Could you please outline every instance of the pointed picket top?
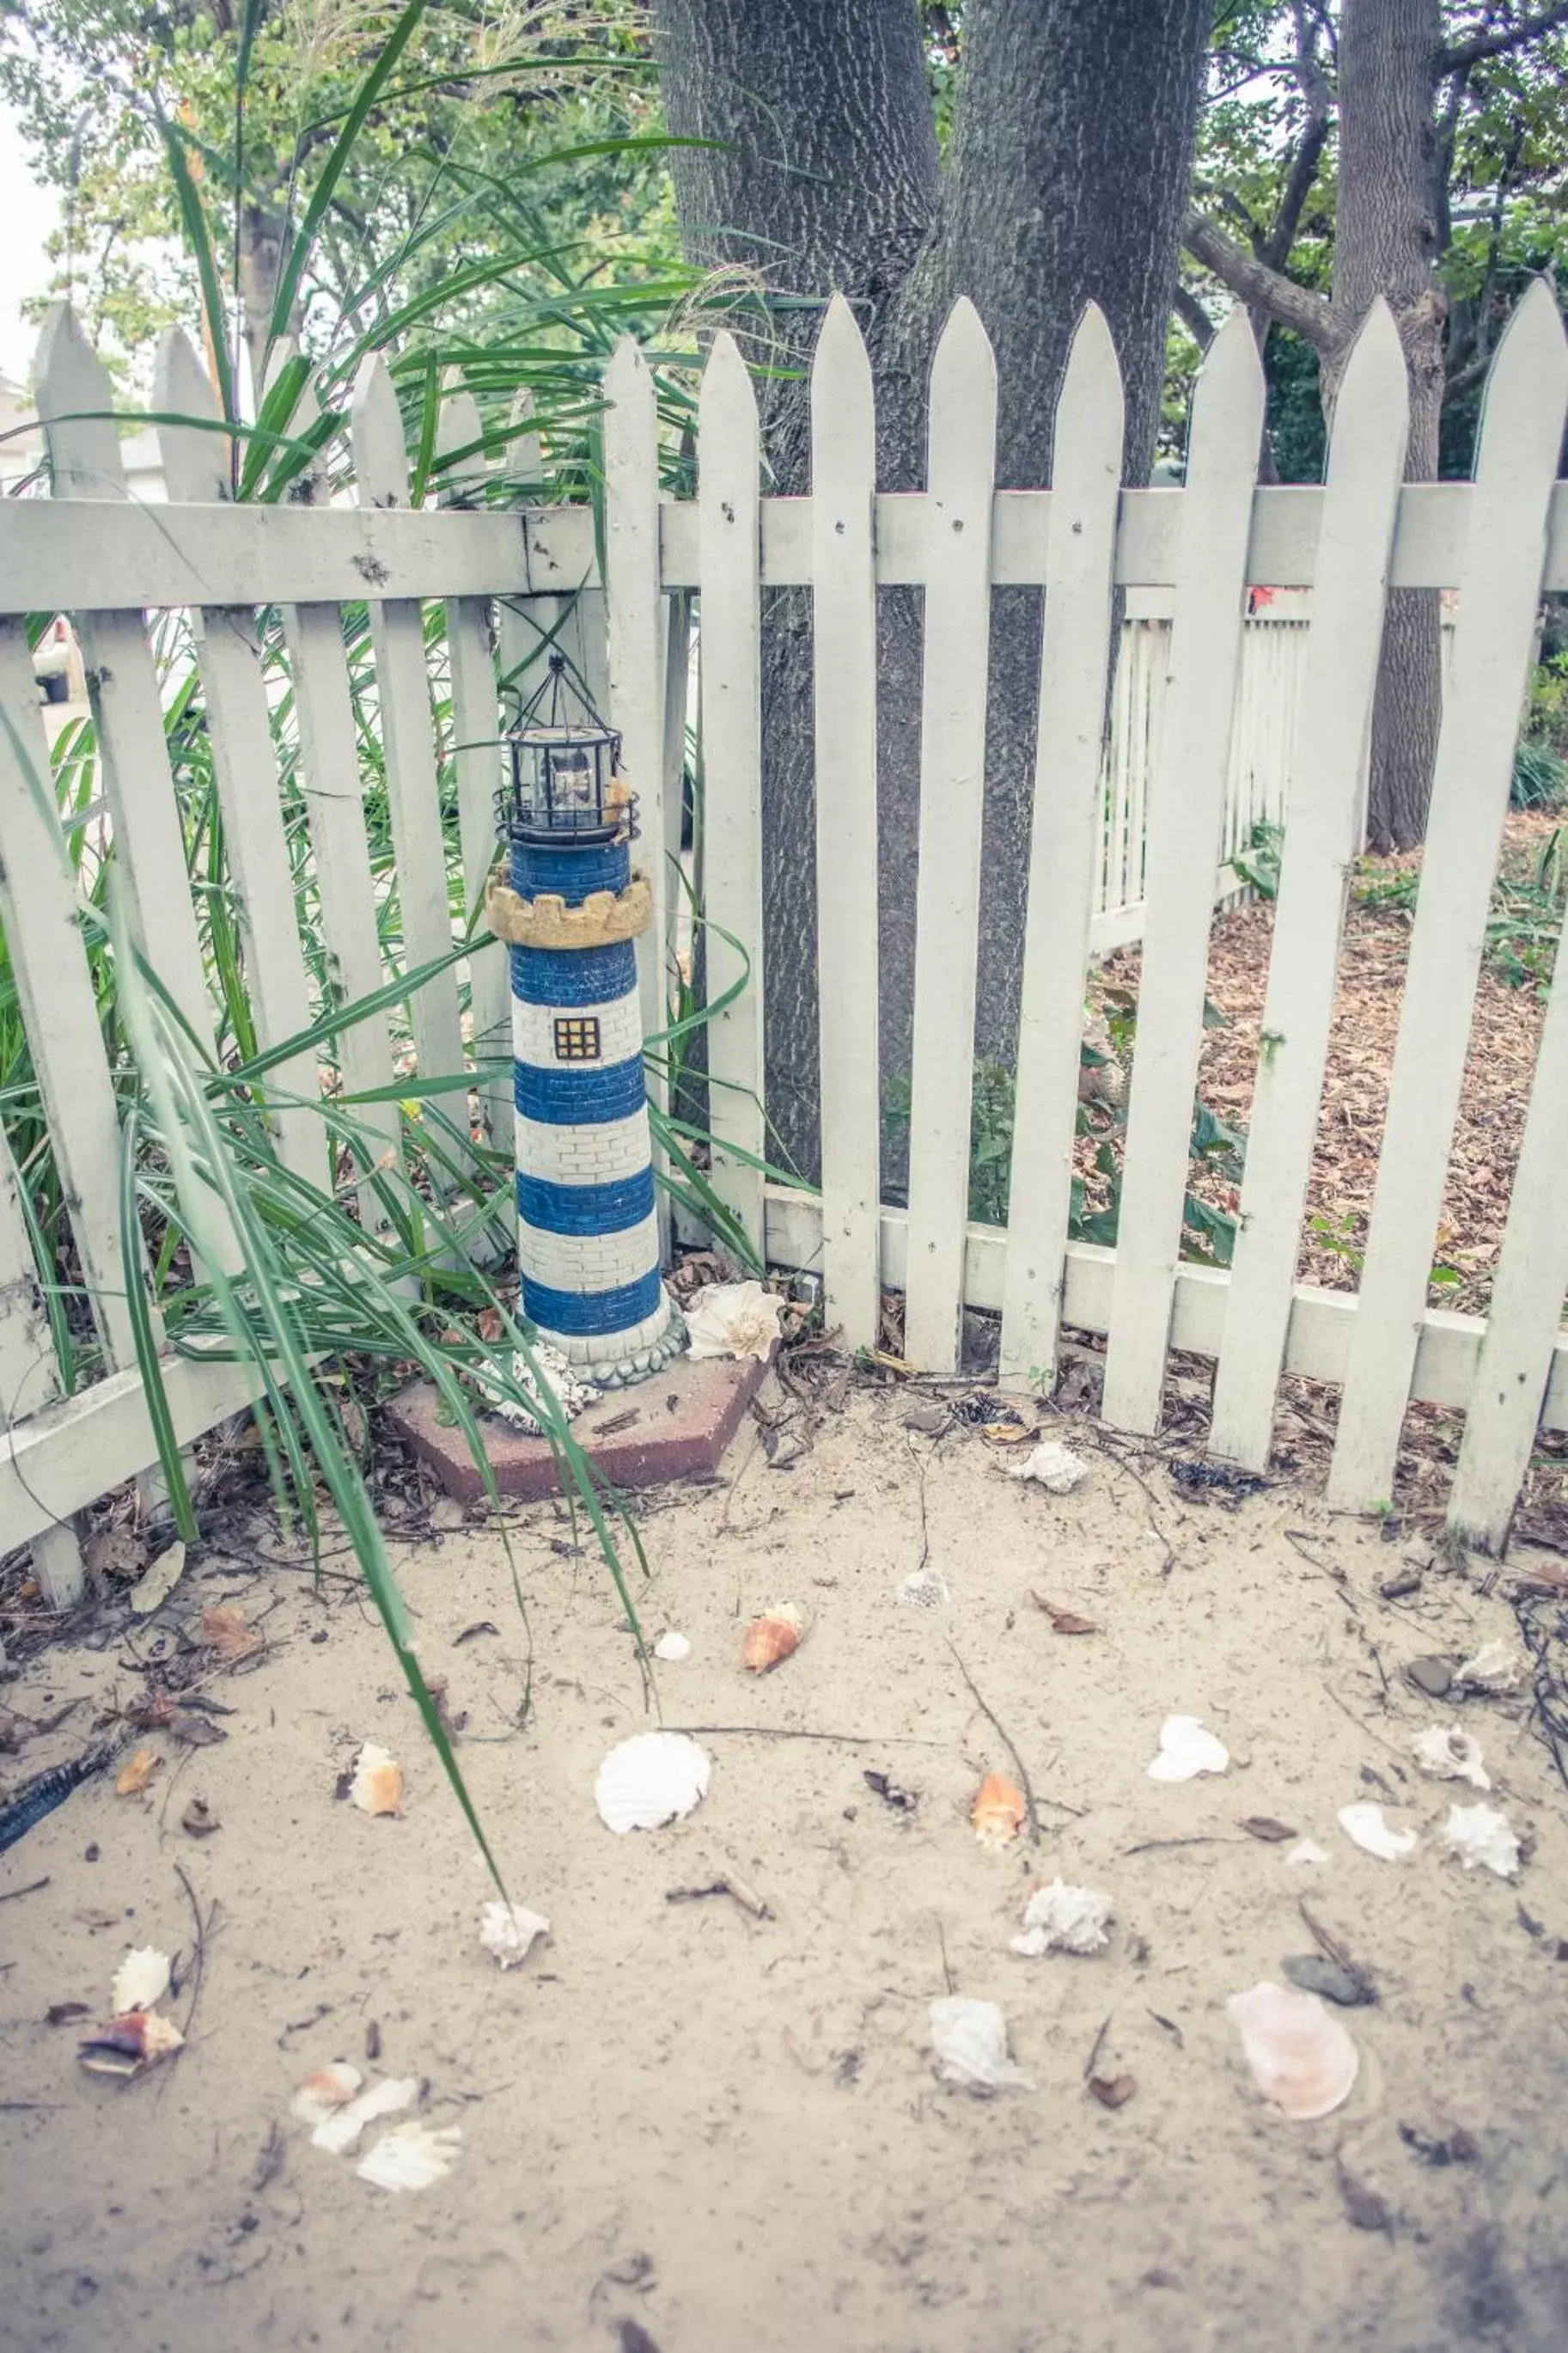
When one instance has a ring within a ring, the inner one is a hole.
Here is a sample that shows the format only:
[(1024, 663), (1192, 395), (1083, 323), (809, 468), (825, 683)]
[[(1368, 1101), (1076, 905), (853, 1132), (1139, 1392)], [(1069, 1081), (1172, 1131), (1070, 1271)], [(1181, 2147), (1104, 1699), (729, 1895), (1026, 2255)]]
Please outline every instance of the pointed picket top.
[(35, 362), (37, 411), (46, 431), (56, 497), (123, 500), (126, 495), (119, 435), (111, 415), (115, 401), (110, 376), (91, 347), (75, 311), (64, 301), (51, 311), (41, 332)]
[[(1561, 447), (1563, 405), (1568, 399), (1568, 343), (1551, 280), (1536, 277), (1504, 327), (1487, 380), (1478, 429), (1477, 486), (1483, 489), (1494, 476), (1506, 478), (1540, 465), (1542, 448), (1549, 442), (1554, 453)], [(1516, 447), (1515, 437), (1523, 437), (1522, 447)]]
[(454, 452), (462, 451), (464, 456), (442, 466), (437, 477), (438, 502), (447, 507), (483, 503), (482, 499), (470, 499), (468, 491), (483, 486), (489, 470), (482, 445), (483, 423), (475, 396), (463, 386), (458, 371), (450, 368), (444, 374), (436, 438), (437, 457), (448, 459)]
[(757, 409), (751, 373), (733, 336), (726, 330), (715, 335), (703, 372), (699, 393), (699, 430), (705, 429), (711, 418), (723, 418), (731, 431), (747, 417), (755, 430)]
[[(180, 503), (229, 502), (232, 499), (228, 459), (229, 438), (199, 426), (164, 422), (157, 429), (163, 471), (171, 501)], [(207, 372), (184, 329), (171, 327), (160, 340), (155, 370), (153, 406), (162, 416), (220, 421), (220, 411)]]
[(657, 414), (657, 397), (653, 378), (637, 338), (627, 332), (617, 338), (601, 380), (606, 398), (615, 407), (647, 413), (651, 418)]
[(836, 427), (864, 427), (874, 414), (873, 379), (868, 351), (852, 311), (843, 293), (835, 293), (829, 301), (819, 332), (811, 369), (810, 403), (814, 432), (834, 436)]
[(385, 509), (407, 506), (409, 500), (409, 476), (404, 428), (395, 390), (384, 356), (375, 353), (363, 359), (356, 375), (351, 406), (351, 442), (359, 505)]
[[(1206, 480), (1225, 481), (1235, 478), (1238, 448), (1254, 454), (1260, 440), (1266, 408), (1266, 383), (1258, 343), (1246, 311), (1237, 306), (1216, 333), (1200, 366), (1193, 397), (1184, 484), (1189, 492)], [(1185, 512), (1196, 515), (1196, 502)]]
[[(1053, 436), (1053, 490), (1058, 482), (1068, 488), (1070, 511), (1073, 491), (1080, 497), (1108, 470), (1120, 481), (1125, 435), (1125, 396), (1118, 355), (1107, 318), (1097, 302), (1086, 304), (1072, 337), (1057, 409)], [(1053, 534), (1059, 509), (1052, 505)]]
[[(1409, 395), (1408, 374), (1395, 321), (1387, 300), (1379, 294), (1363, 318), (1342, 375), (1335, 404), (1334, 421), (1337, 428), (1341, 409), (1347, 405), (1370, 416), (1394, 412), (1402, 421), (1407, 419)], [(1331, 469), (1334, 431), (1331, 428), (1330, 440)]]
[[(956, 429), (969, 405), (973, 403), (982, 416), (988, 416), (994, 434), (996, 400), (996, 373), (994, 352), (978, 311), (970, 298), (962, 295), (952, 305), (937, 343), (931, 371), (930, 414)], [(933, 427), (931, 438), (933, 464), (938, 451), (938, 433)]]
[(505, 472), (516, 482), (537, 491), (542, 488), (543, 463), (542, 448), (537, 430), (533, 428), (535, 404), (531, 388), (524, 387), (515, 396), (510, 411), (510, 431), (508, 438)]

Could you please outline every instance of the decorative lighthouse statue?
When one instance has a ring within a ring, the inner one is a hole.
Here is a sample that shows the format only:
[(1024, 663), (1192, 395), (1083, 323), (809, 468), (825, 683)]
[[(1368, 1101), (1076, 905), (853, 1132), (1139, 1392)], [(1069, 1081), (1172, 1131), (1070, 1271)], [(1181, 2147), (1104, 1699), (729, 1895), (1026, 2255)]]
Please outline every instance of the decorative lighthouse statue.
[(662, 1285), (634, 942), (651, 919), (647, 880), (631, 874), (635, 799), (619, 770), (620, 739), (566, 683), (564, 659), (554, 654), (545, 680), (509, 734), (510, 779), (498, 795), (499, 832), (508, 852), (508, 883), (493, 878), (486, 901), (491, 929), (510, 944), (513, 1034), (518, 1244), (523, 1314), (581, 1378), (605, 1388), (631, 1384), (658, 1370), (684, 1344), (684, 1327)]

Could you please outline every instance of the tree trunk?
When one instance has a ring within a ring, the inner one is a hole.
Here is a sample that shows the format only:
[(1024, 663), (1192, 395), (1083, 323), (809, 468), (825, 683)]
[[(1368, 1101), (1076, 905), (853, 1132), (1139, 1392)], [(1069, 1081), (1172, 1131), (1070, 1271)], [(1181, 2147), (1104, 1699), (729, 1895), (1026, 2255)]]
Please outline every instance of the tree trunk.
[[(1434, 273), (1440, 243), (1434, 91), (1441, 39), (1440, 0), (1345, 0), (1340, 39), (1340, 153), (1332, 299), (1345, 330), (1322, 364), (1325, 410), (1330, 413), (1355, 330), (1380, 292), (1390, 301), (1406, 355), (1412, 402), (1405, 480), (1436, 480), (1444, 376), (1443, 339), (1445, 300)], [(1436, 591), (1395, 590), (1390, 595), (1373, 722), (1367, 840), (1378, 851), (1413, 847), (1424, 838), (1441, 709), (1439, 598)]]
[[(242, 203), (238, 214), (238, 275), (242, 325), (250, 365), (254, 399), (258, 408), (266, 389), (265, 373), (273, 310), (285, 256), (287, 223), (281, 215), (253, 200)], [(290, 332), (298, 332), (302, 312), (296, 301)]]
[[(1090, 298), (1106, 310), (1127, 375), (1129, 477), (1145, 480), (1157, 421), (1164, 334), (1211, 14), (1205, 0), (969, 0), (963, 75), (949, 163), (940, 187), (930, 93), (913, 0), (656, 0), (666, 112), (675, 134), (728, 142), (727, 150), (676, 148), (671, 157), (683, 236), (691, 257), (710, 266), (754, 271), (773, 292), (848, 296), (866, 334), (877, 385), (879, 487), (900, 491), (923, 484), (927, 371), (942, 321), (959, 293), (974, 300), (995, 347), (1000, 378), (998, 482), (1026, 488), (1048, 482), (1054, 402), (1074, 326)], [(764, 964), (768, 1105), (786, 1149), (805, 1174), (816, 1170), (817, 1065), (809, 596), (789, 592), (766, 596), (763, 676)], [(982, 1053), (1009, 1060), (1016, 1030), (1041, 599), (1023, 590), (997, 594), (992, 652), (977, 1043)], [(898, 590), (879, 596), (879, 872), (883, 1082), (910, 1070), (919, 790), (921, 597)], [(808, 470), (805, 384), (772, 384), (764, 396), (764, 446), (780, 491), (804, 491)], [(773, 312), (773, 356), (804, 367), (818, 322), (813, 306)]]

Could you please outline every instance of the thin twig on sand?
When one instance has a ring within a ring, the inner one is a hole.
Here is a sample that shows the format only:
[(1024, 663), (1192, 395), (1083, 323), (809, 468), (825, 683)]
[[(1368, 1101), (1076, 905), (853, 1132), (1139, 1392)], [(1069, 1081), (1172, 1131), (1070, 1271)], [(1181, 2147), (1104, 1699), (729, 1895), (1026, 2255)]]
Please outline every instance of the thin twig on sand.
[[(956, 1646), (950, 1640), (948, 1645), (975, 1704), (997, 1734), (1013, 1765), (1024, 1795), (1031, 1841), (1037, 1845), (1041, 1842), (1041, 1830), (1036, 1800), (1027, 1770), (1011, 1736), (980, 1693)], [(1063, 1806), (1064, 1810), (1077, 1814), (1080, 1810)], [(1053, 1804), (1063, 1805), (1063, 1801), (1050, 1800)]]

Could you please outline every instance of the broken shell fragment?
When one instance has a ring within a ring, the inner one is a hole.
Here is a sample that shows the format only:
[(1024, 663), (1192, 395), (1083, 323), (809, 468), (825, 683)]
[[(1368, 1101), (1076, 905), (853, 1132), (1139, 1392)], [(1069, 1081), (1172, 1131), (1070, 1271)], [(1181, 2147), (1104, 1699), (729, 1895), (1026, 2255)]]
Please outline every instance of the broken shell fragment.
[(682, 1733), (658, 1732), (637, 1735), (613, 1748), (603, 1761), (595, 1783), (595, 1799), (601, 1820), (616, 1834), (658, 1828), (689, 1814), (708, 1791), (711, 1760), (697, 1742)]
[(933, 2052), (940, 2077), (984, 2097), (1005, 2089), (1031, 2090), (1035, 2087), (1008, 2056), (1006, 2022), (1002, 2008), (993, 2002), (947, 1996), (931, 2001), (929, 2011)]
[(379, 2188), (395, 2192), (423, 2189), (445, 2176), (456, 2161), (461, 2139), (461, 2126), (433, 2127), (412, 2119), (381, 2137), (356, 2168), (358, 2177)]
[(492, 1953), (502, 1969), (509, 1969), (522, 1963), (536, 1938), (549, 1934), (550, 1925), (547, 1919), (521, 1907), (496, 1901), (486, 1904), (479, 1926), (479, 1939), (485, 1949)]
[(1230, 1761), (1228, 1753), (1218, 1738), (1205, 1729), (1200, 1719), (1184, 1715), (1167, 1716), (1161, 1727), (1158, 1754), (1147, 1767), (1148, 1778), (1168, 1782), (1183, 1781), (1205, 1774), (1224, 1774)]
[(1058, 1441), (1046, 1440), (1036, 1446), (1022, 1462), (1009, 1466), (1009, 1475), (1016, 1480), (1040, 1483), (1051, 1493), (1064, 1495), (1073, 1492), (1088, 1474), (1088, 1464)]
[(363, 2079), (359, 2070), (347, 2063), (334, 2062), (301, 2081), (290, 2104), (290, 2114), (299, 2121), (316, 2126), (347, 2105), (360, 2090)]
[(653, 1646), (654, 1655), (664, 1662), (682, 1662), (689, 1656), (691, 1646), (689, 1639), (678, 1631), (671, 1630), (662, 1633)]
[(184, 2046), (184, 2037), (177, 2026), (153, 2010), (146, 2010), (114, 2018), (107, 2026), (79, 2042), (79, 2061), (88, 2071), (127, 2077), (135, 2075)]
[(323, 2117), (311, 2133), (312, 2145), (331, 2154), (341, 2154), (352, 2147), (367, 2124), (411, 2104), (419, 2090), (417, 2079), (385, 2078)]
[(971, 1819), (976, 1838), (984, 1846), (999, 1848), (1014, 1841), (1026, 1818), (1026, 1807), (1022, 1792), (1006, 1776), (994, 1771), (986, 1776), (977, 1792), (971, 1810)]
[(151, 2011), (170, 1988), (172, 1967), (170, 1957), (153, 1947), (128, 1949), (112, 1982), (110, 1999), (116, 2019), (132, 2012)]
[(1228, 1999), (1227, 2009), (1238, 2032), (1253, 2079), (1264, 2099), (1288, 2118), (1307, 2121), (1326, 2116), (1344, 2103), (1356, 2079), (1360, 2057), (1349, 2034), (1315, 1995), (1264, 1982)]
[(1362, 1849), (1382, 1860), (1395, 1861), (1408, 1856), (1418, 1846), (1418, 1834), (1413, 1830), (1396, 1831), (1385, 1821), (1381, 1804), (1366, 1800), (1340, 1808), (1337, 1819), (1348, 1837)]
[(946, 1609), (952, 1602), (952, 1589), (947, 1579), (940, 1570), (931, 1567), (907, 1573), (895, 1587), (895, 1602), (900, 1606), (929, 1610)]
[(754, 1620), (745, 1632), (742, 1648), (742, 1665), (758, 1675), (766, 1672), (792, 1655), (798, 1646), (802, 1636), (802, 1615), (794, 1605), (782, 1604)]
[(1482, 1803), (1468, 1806), (1451, 1805), (1442, 1835), (1447, 1852), (1458, 1855), (1467, 1871), (1481, 1865), (1505, 1879), (1517, 1876), (1520, 1866), (1520, 1842), (1503, 1813)]
[(359, 1753), (349, 1791), (350, 1799), (361, 1810), (373, 1816), (398, 1816), (401, 1812), (403, 1788), (402, 1768), (384, 1748), (367, 1741)]
[(1024, 1957), (1037, 1957), (1053, 1950), (1084, 1956), (1107, 1947), (1106, 1924), (1112, 1915), (1110, 1897), (1099, 1892), (1065, 1883), (1058, 1876), (1049, 1885), (1037, 1889), (1028, 1899), (1023, 1916), (1024, 1933), (1010, 1938), (1010, 1950)]
[(1437, 1725), (1418, 1735), (1412, 1743), (1412, 1751), (1419, 1769), (1434, 1778), (1464, 1780), (1483, 1792), (1490, 1788), (1490, 1779), (1485, 1770), (1481, 1747), (1472, 1736), (1458, 1726), (1444, 1727)]
[(1486, 1641), (1471, 1657), (1464, 1661), (1455, 1672), (1454, 1683), (1463, 1689), (1489, 1695), (1504, 1695), (1520, 1691), (1526, 1678), (1525, 1663), (1519, 1652), (1499, 1639)]
[(1295, 1866), (1325, 1864), (1331, 1860), (1327, 1851), (1310, 1838), (1303, 1838), (1294, 1845), (1285, 1858), (1287, 1865)]

